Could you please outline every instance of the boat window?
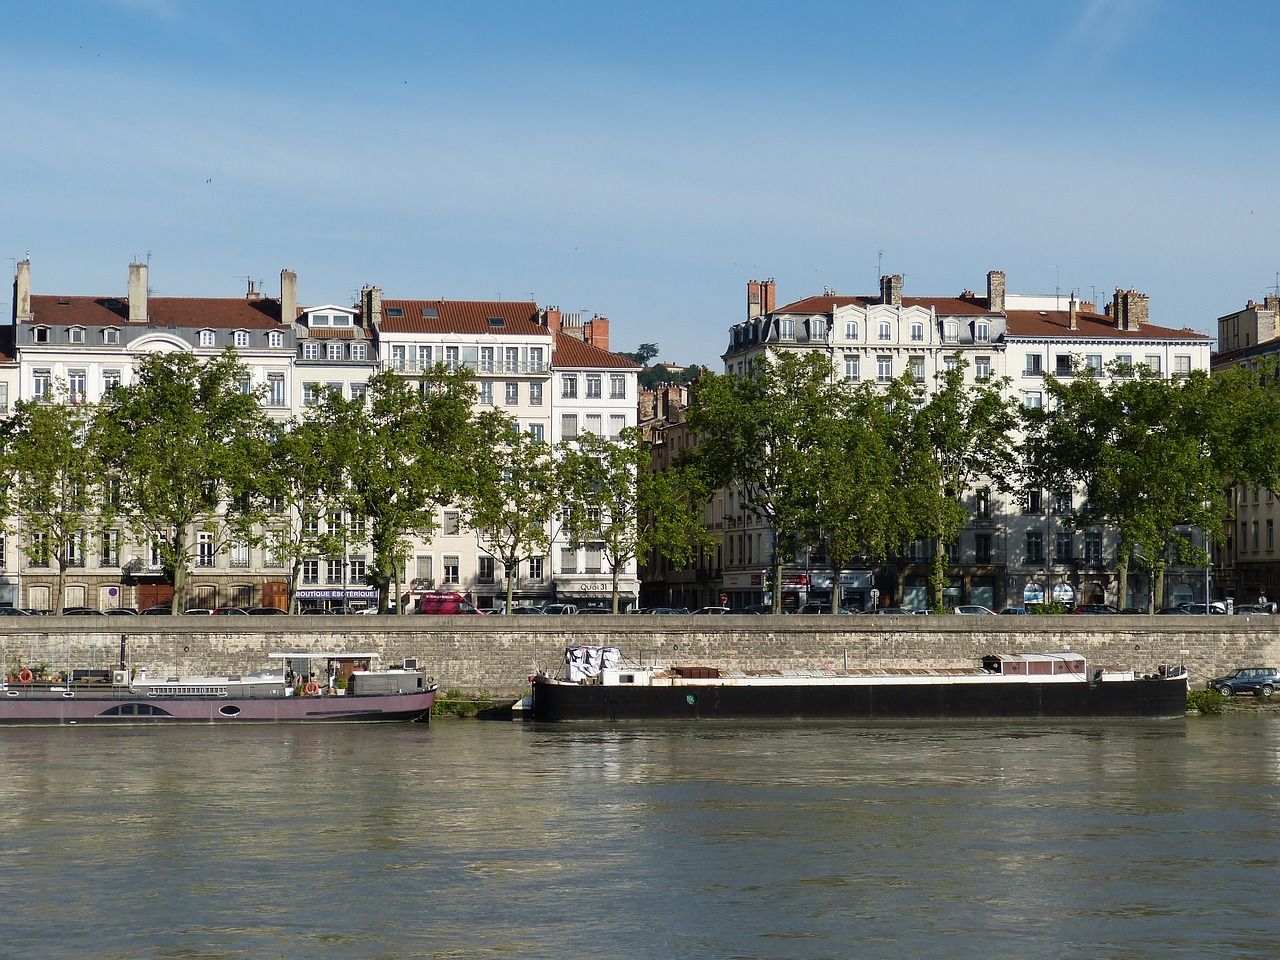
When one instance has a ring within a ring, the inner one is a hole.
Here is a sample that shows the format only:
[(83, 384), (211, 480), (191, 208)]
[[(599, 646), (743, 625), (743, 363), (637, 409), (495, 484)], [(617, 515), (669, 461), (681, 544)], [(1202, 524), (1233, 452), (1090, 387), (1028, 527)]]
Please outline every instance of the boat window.
[(634, 674), (619, 674), (618, 681), (621, 684), (635, 684), (635, 679)]

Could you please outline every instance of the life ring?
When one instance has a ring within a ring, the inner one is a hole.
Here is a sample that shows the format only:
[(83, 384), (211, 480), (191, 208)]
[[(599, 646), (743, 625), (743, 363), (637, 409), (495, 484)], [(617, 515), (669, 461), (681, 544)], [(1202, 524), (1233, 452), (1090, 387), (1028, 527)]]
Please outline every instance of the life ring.
[(21, 683), (30, 683), (33, 679), (33, 674), (29, 669), (25, 668), (19, 671), (17, 678)]
[(312, 681), (307, 683), (304, 689), (305, 694), (309, 696), (318, 696), (320, 688), (316, 682)]

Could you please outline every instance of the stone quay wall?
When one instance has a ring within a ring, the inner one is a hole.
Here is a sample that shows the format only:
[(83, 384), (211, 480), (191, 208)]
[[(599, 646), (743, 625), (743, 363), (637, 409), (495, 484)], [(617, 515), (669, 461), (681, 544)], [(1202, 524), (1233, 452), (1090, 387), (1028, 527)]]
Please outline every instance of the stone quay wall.
[(528, 677), (538, 669), (560, 676), (566, 645), (615, 645), (630, 663), (677, 662), (750, 669), (787, 669), (972, 665), (985, 654), (1075, 651), (1094, 665), (1150, 672), (1162, 664), (1185, 663), (1194, 685), (1236, 667), (1280, 664), (1280, 616), (1185, 617), (1115, 616), (1006, 617), (940, 616), (815, 616), (619, 616), (507, 617), (411, 616), (155, 618), (116, 617), (0, 618), (0, 654), (7, 669), (46, 661), (54, 669), (105, 668), (119, 661), (123, 641), (126, 663), (156, 676), (244, 674), (269, 667), (269, 654), (292, 651), (377, 652), (389, 663), (412, 657), (447, 690), (514, 698), (529, 691)]

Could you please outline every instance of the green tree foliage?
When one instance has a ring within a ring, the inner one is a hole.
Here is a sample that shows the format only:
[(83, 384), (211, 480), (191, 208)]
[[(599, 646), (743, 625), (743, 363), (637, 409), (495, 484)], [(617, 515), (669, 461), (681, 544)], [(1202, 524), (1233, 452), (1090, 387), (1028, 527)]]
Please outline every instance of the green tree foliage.
[(544, 556), (549, 552), (553, 531), (562, 509), (558, 468), (552, 447), (519, 431), (516, 424), (509, 422), (503, 434), (487, 448), (476, 452), (471, 464), (477, 475), (465, 502), (470, 523), (475, 529), (479, 546), (503, 564), (505, 576), (505, 611), (511, 612), (520, 563), (531, 558)]
[(54, 402), (18, 401), (10, 418), (0, 427), (0, 475), (7, 479), (5, 515), (25, 543), (30, 558), (52, 564), (56, 572), (52, 602), (54, 614), (63, 612), (65, 568), (76, 558), (82, 565), (89, 538), (103, 529), (106, 519), (102, 497), (101, 469), (88, 437), (88, 407), (68, 404), (66, 395), (54, 397)]
[(1211, 540), (1220, 536), (1223, 513), (1222, 494), (1233, 482), (1277, 483), (1276, 452), (1252, 439), (1260, 419), (1278, 413), (1274, 384), (1247, 372), (1212, 378), (1202, 370), (1173, 380), (1139, 367), (1113, 370), (1109, 380), (1081, 375), (1068, 380), (1046, 379), (1051, 405), (1045, 410), (1027, 411), (1025, 455), (1031, 482), (1053, 489), (1079, 483), (1085, 491), (1087, 511), (1075, 519), (1078, 525), (1108, 523), (1119, 529), (1118, 577), (1123, 591), (1131, 565), (1150, 573), (1152, 605), (1162, 595), (1164, 570), (1171, 560), (1200, 566), (1209, 562), (1207, 554), (1188, 537), (1187, 526), (1199, 527)]
[(254, 497), (266, 462), (269, 425), (256, 394), (243, 388), (249, 376), (232, 350), (206, 362), (188, 353), (153, 354), (139, 360), (133, 382), (105, 394), (92, 429), (107, 479), (118, 485), (121, 510), (137, 543), (155, 546), (174, 588), (173, 611), (180, 612), (185, 607), (187, 586), (200, 532), (209, 535), (209, 548), (216, 554), (230, 545), (255, 542), (263, 518), (260, 502)]
[(656, 357), (659, 352), (657, 343), (643, 343), (635, 351), (629, 352), (620, 352), (618, 355), (631, 360), (643, 366), (647, 366), (650, 360)]
[(659, 474), (650, 470), (651, 449), (636, 429), (627, 429), (614, 441), (588, 432), (564, 444), (561, 454), (561, 471), (566, 520), (565, 529), (574, 544), (597, 543), (612, 572), (612, 612), (619, 613), (620, 571), (631, 561), (655, 552), (679, 566), (685, 564), (707, 538), (702, 521), (702, 506), (706, 498), (689, 472), (679, 468)]
[(440, 510), (449, 503), (465, 500), (473, 492), (478, 476), (471, 463), (477, 452), (490, 446), (504, 431), (503, 420), (496, 412), (474, 416), (475, 387), (469, 371), (450, 371), (440, 366), (413, 382), (390, 370), (369, 379), (366, 401), (345, 401), (333, 394), (324, 398), (316, 415), (332, 435), (334, 458), (328, 469), (346, 477), (343, 484), (349, 514), (367, 519), (367, 534), (372, 554), (368, 580), (379, 589), (379, 611), (389, 611), (391, 596), (401, 596), (401, 572), (410, 549), (411, 534), (430, 539), (438, 527)]

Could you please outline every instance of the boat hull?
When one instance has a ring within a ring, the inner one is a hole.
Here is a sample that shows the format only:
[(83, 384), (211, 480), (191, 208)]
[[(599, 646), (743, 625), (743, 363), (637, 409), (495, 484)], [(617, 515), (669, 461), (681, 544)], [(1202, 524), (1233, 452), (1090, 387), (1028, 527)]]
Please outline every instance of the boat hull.
[(17, 691), (15, 696), (0, 695), (0, 724), (53, 724), (190, 723), (230, 724), (261, 723), (327, 723), (428, 721), (436, 695), (436, 689), (408, 693), (362, 696), (285, 696), (266, 698), (195, 698), (76, 693), (70, 697), (56, 691), (41, 694)]
[(752, 685), (720, 684), (631, 686), (559, 682), (540, 677), (534, 679), (532, 719), (541, 722), (582, 721), (783, 719), (938, 719), (961, 718), (1168, 718), (1185, 716), (1187, 688), (1186, 679), (1147, 679), (1064, 682), (993, 681), (980, 683), (897, 682), (893, 683)]

